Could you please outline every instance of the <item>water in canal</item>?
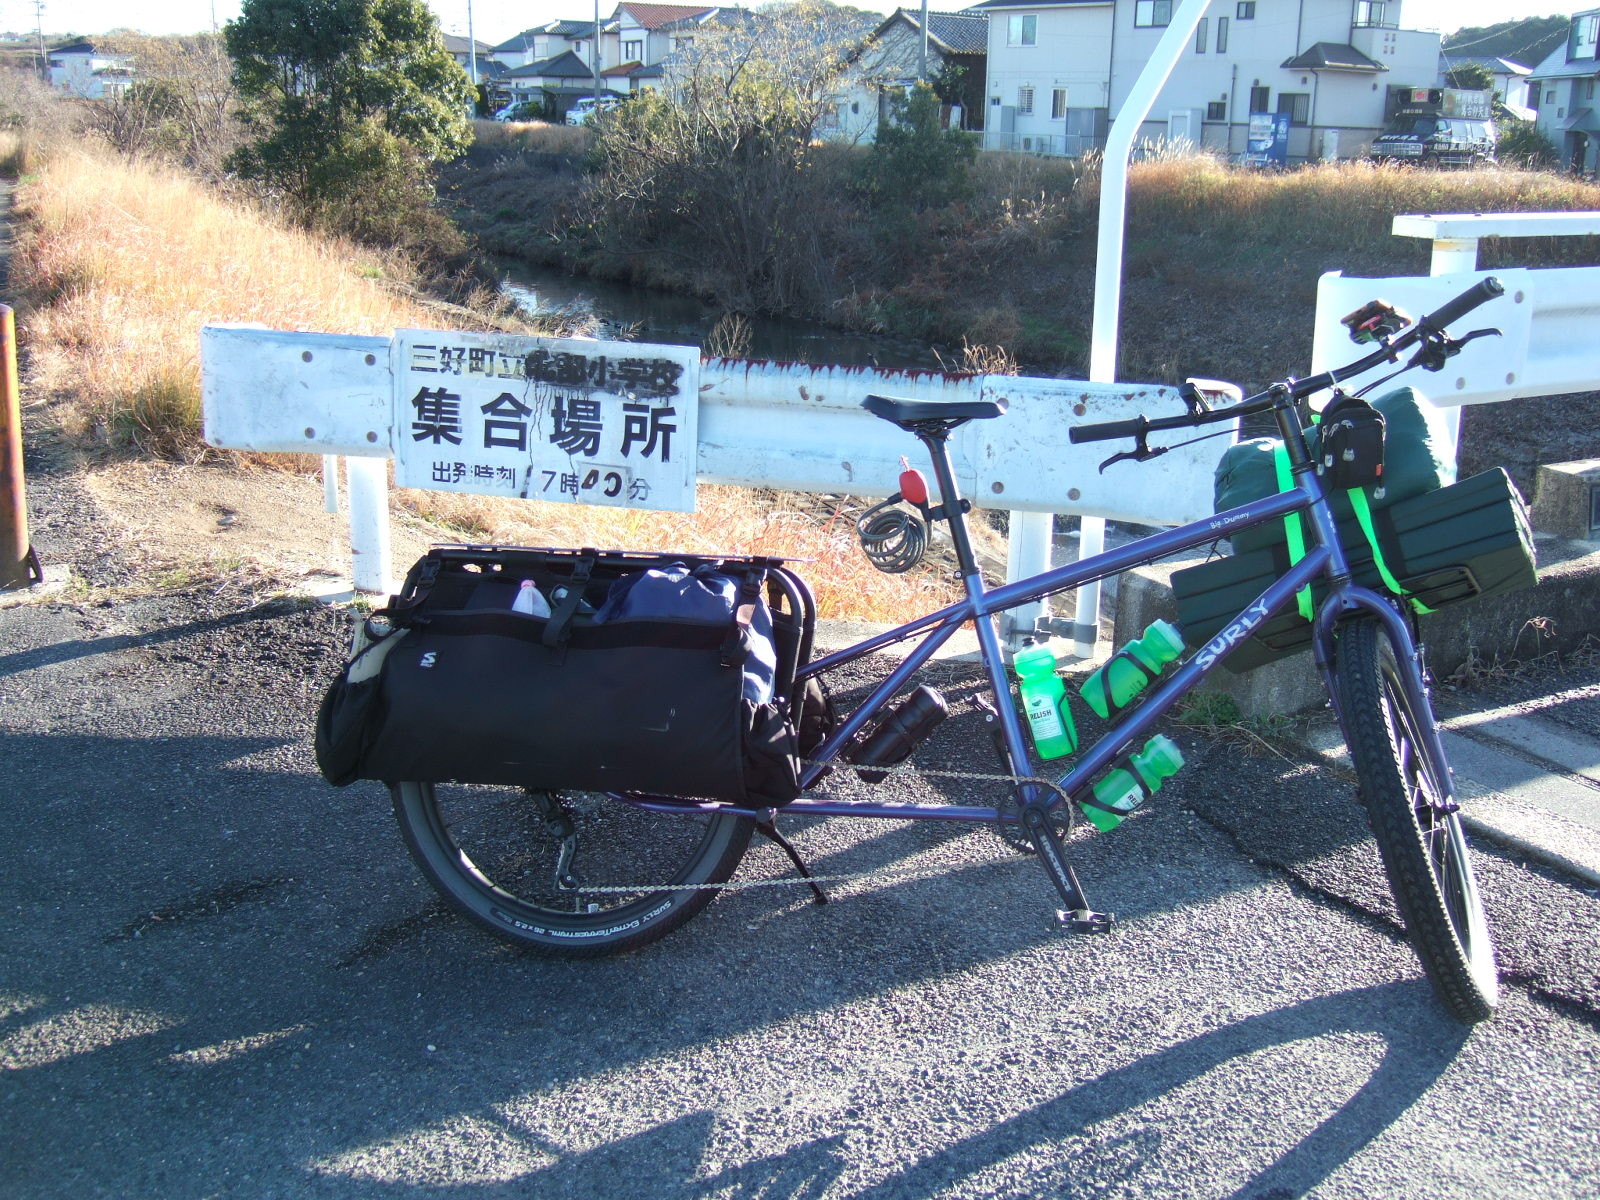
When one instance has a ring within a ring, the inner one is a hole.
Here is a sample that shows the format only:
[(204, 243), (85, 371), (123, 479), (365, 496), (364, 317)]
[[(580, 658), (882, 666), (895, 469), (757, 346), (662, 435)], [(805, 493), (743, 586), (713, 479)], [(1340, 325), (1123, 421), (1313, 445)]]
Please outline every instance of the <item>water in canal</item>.
[[(506, 293), (534, 311), (557, 309), (595, 317), (599, 324), (598, 337), (623, 337), (647, 343), (704, 346), (724, 311), (697, 298), (607, 281), (566, 275), (556, 270), (503, 260)], [(942, 368), (933, 347), (906, 340), (837, 330), (818, 323), (793, 319), (749, 317), (749, 343), (737, 356), (758, 359), (885, 368)]]

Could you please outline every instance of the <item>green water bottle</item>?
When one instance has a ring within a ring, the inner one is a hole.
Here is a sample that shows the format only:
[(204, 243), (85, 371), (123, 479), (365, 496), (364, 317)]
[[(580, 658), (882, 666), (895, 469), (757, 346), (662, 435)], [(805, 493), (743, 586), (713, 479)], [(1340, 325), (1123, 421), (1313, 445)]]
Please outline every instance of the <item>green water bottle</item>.
[(1109, 717), (1112, 710), (1122, 708), (1184, 650), (1184, 644), (1180, 631), (1168, 621), (1158, 619), (1146, 628), (1144, 636), (1128, 643), (1102, 667), (1089, 676), (1080, 690), (1083, 697), (1096, 714), (1103, 718)]
[(1126, 769), (1116, 768), (1094, 784), (1092, 789), (1097, 800), (1104, 808), (1088, 803), (1081, 804), (1084, 814), (1099, 831), (1110, 831), (1145, 800), (1146, 788), (1151, 795), (1156, 792), (1165, 780), (1177, 772), (1183, 766), (1183, 758), (1178, 746), (1167, 736), (1159, 734), (1150, 739), (1141, 751), (1131, 756), (1130, 760), (1138, 779)]
[(1019, 687), (1024, 711), (1037, 752), (1042, 759), (1058, 758), (1072, 753), (1077, 747), (1076, 731), (1065, 695), (1065, 685), (1056, 673), (1056, 658), (1047, 646), (1035, 644), (1033, 638), (1026, 638), (1014, 657), (1013, 665), (1020, 682)]

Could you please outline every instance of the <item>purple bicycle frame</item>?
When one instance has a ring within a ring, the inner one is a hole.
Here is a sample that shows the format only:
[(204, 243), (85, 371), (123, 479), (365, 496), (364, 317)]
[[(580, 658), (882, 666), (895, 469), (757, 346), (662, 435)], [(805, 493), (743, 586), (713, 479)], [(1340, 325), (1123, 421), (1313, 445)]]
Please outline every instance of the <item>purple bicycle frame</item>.
[[(1151, 728), (1175, 702), (1209, 674), (1271, 615), (1293, 602), (1294, 594), (1319, 576), (1331, 573), (1330, 591), (1315, 617), (1313, 643), (1316, 663), (1335, 705), (1338, 701), (1332, 665), (1333, 626), (1341, 613), (1354, 606), (1371, 611), (1385, 624), (1408, 661), (1401, 678), (1413, 713), (1429, 714), (1417, 654), (1404, 620), (1379, 594), (1339, 579), (1347, 570), (1320, 482), (1313, 476), (1296, 487), (1022, 580), (988, 590), (977, 575), (967, 579), (968, 598), (802, 666), (799, 679), (821, 674), (921, 634), (924, 638), (824, 742), (802, 774), (802, 787), (812, 786), (848, 743), (967, 620), (973, 622), (1004, 735), (1014, 762), (1029, 762), (1021, 719), (1009, 701), (1009, 687), (992, 615), (1214, 541), (1238, 529), (1276, 519), (1296, 511), (1306, 512), (1318, 532), (1317, 544), (1082, 755), (1071, 771), (1054, 782), (1069, 797), (1078, 793)], [(802, 796), (780, 809), (784, 814), (994, 823), (1001, 815), (995, 807), (830, 800)], [(635, 807), (664, 812), (713, 811), (763, 818), (770, 813), (713, 801), (698, 802), (633, 794), (619, 797)], [(1433, 763), (1444, 761), (1436, 724), (1428, 716), (1419, 730)], [(1444, 795), (1450, 790), (1447, 778), (1439, 781)]]

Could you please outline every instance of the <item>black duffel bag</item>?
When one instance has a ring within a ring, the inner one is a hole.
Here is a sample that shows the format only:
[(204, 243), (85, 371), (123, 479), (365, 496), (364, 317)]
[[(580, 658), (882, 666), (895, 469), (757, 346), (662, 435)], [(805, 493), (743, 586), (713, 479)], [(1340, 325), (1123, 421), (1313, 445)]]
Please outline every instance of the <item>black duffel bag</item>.
[[(326, 696), (318, 731), (318, 758), (328, 779), (508, 784), (540, 789), (636, 792), (772, 807), (798, 795), (794, 674), (809, 653), (816, 612), (805, 584), (778, 560), (519, 548), (437, 547), (417, 563), (383, 614), (393, 631), (375, 648), (358, 655)], [(380, 651), (383, 659), (376, 673), (365, 662)], [(538, 592), (530, 606), (527, 583)]]

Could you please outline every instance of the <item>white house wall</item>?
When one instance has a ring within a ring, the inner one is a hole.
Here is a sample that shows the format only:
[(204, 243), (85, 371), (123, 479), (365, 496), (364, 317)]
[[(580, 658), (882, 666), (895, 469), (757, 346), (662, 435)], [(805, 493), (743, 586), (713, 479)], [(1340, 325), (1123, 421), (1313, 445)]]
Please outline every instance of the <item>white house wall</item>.
[[(1037, 16), (1036, 46), (1008, 47), (1008, 10), (989, 11), (987, 111), (984, 117), (985, 146), (992, 148), (1024, 149), (1039, 148), (1059, 153), (1067, 128), (1066, 118), (1052, 119), (1052, 92), (1058, 88), (1066, 88), (1068, 109), (1101, 109), (1107, 106), (1107, 80), (1112, 48), (1112, 4), (1012, 11)], [(1033, 88), (1033, 113), (1017, 111), (1020, 90)]]
[[(1143, 133), (1154, 140), (1180, 130), (1199, 143), (1234, 155), (1244, 151), (1252, 87), (1268, 88), (1267, 110), (1276, 112), (1283, 93), (1305, 94), (1309, 99), (1309, 123), (1291, 128), (1289, 152), (1293, 158), (1316, 158), (1335, 145), (1340, 158), (1358, 154), (1383, 127), (1387, 86), (1437, 86), (1439, 35), (1407, 30), (1351, 28), (1352, 0), (1257, 1), (1254, 18), (1239, 20), (1237, 0), (1217, 0), (1206, 11), (1205, 53), (1197, 53), (1192, 39), (1154, 105)], [(987, 147), (1057, 151), (1066, 122), (1050, 118), (1052, 89), (1067, 87), (1069, 108), (1108, 107), (1111, 119), (1118, 114), (1166, 27), (1136, 27), (1134, 0), (1119, 0), (1113, 5), (989, 9)], [(1350, 44), (1388, 69), (1378, 74), (1284, 69), (1281, 63), (1318, 42)], [(1009, 16), (1037, 16), (1037, 46), (1016, 48), (1007, 44)], [(1019, 88), (1034, 87), (1034, 113), (1015, 112)], [(1209, 104), (1223, 102), (1226, 121), (1206, 121)], [(1217, 52), (1218, 27), (1227, 20), (1228, 50)], [(1325, 139), (1328, 128), (1339, 131), (1334, 143)]]

